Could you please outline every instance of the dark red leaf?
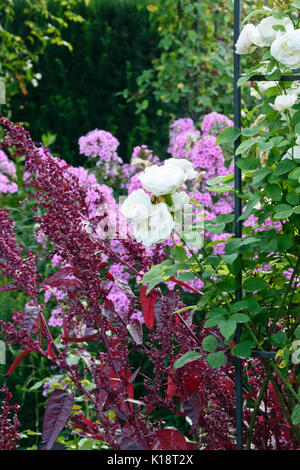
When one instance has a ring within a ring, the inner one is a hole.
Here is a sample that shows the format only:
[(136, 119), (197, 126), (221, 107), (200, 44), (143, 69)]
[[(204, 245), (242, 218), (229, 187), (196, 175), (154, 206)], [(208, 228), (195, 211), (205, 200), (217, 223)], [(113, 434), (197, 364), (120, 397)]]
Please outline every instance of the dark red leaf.
[(70, 343), (74, 342), (75, 343), (91, 341), (97, 341), (96, 339), (98, 336), (97, 332), (96, 334), (86, 336), (77, 338), (78, 337), (73, 337), (63, 336), (61, 339), (66, 343)]
[(74, 394), (71, 394), (64, 390), (55, 389), (51, 394), (45, 409), (42, 434), (42, 439), (45, 445), (43, 450), (51, 450), (58, 436), (61, 431), (65, 426), (68, 420), (73, 406), (74, 400)]
[(171, 281), (177, 283), (177, 284), (182, 286), (193, 292), (194, 292), (200, 295), (203, 295), (203, 293), (194, 288), (185, 282), (177, 280), (174, 276), (172, 276), (168, 279)]
[(112, 281), (114, 281), (114, 277), (111, 273), (107, 272), (105, 275), (106, 278)]
[(148, 286), (143, 286), (140, 290), (140, 302), (141, 300), (142, 311), (146, 326), (151, 330), (153, 329), (155, 316), (154, 307), (154, 303), (160, 296), (157, 290), (152, 289), (148, 295), (146, 295), (147, 287)]
[(200, 396), (199, 393), (195, 392), (194, 394), (190, 396), (185, 398), (181, 403), (181, 410), (183, 411), (184, 415), (188, 417), (191, 421), (192, 423), (193, 429), (196, 429), (199, 425), (200, 411), (201, 413), (202, 407), (202, 401)]
[(75, 278), (67, 278), (67, 276), (74, 275), (77, 273), (77, 269), (73, 267), (64, 267), (55, 273), (51, 276), (40, 283), (40, 287), (58, 287), (66, 290), (72, 292), (76, 291), (82, 287), (82, 282)]
[(114, 282), (117, 287), (122, 290), (123, 293), (127, 296), (129, 300), (136, 299), (136, 297), (135, 295), (128, 284), (128, 282), (120, 279), (115, 276), (114, 277)]
[(153, 450), (188, 450), (188, 446), (185, 438), (183, 434), (176, 430), (170, 429), (165, 429), (157, 432), (155, 442), (153, 446)]
[(11, 284), (5, 284), (7, 285), (0, 286), (0, 293), (3, 292), (11, 290), (18, 289), (18, 287), (13, 283), (9, 283)]
[(52, 359), (55, 359), (56, 357), (56, 356), (53, 351), (51, 347), (51, 343), (49, 343), (47, 347), (47, 356)]
[(158, 326), (162, 326), (162, 318), (161, 318), (163, 310), (162, 309), (163, 304), (164, 306), (164, 311), (166, 311), (166, 307), (168, 307), (167, 313), (169, 316), (173, 314), (175, 306), (175, 295), (174, 291), (169, 291), (165, 297), (158, 298), (155, 302), (154, 305), (155, 318), (157, 322)]
[(112, 301), (108, 299), (106, 299), (103, 305), (102, 310), (103, 315), (106, 317), (109, 322), (112, 322), (115, 313), (115, 309), (114, 305)]
[(127, 328), (129, 332), (136, 344), (141, 345), (143, 342), (143, 333), (142, 326), (139, 321), (140, 320), (134, 320), (134, 322), (127, 325)]
[(24, 358), (32, 351), (30, 348), (26, 348), (13, 362), (10, 367), (8, 371), (4, 374), (2, 375), (7, 376), (12, 373)]

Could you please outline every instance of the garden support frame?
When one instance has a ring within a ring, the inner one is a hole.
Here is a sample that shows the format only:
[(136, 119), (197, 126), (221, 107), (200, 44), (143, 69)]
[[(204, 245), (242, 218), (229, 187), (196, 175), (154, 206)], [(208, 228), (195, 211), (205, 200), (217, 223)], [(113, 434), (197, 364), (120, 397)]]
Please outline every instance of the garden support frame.
[[(241, 10), (242, 0), (234, 0), (234, 125), (241, 130), (241, 89), (238, 85), (238, 81), (241, 76), (241, 62), (240, 55), (236, 54), (235, 49), (235, 45), (239, 37), (241, 29)], [(235, 390), (236, 396), (235, 400), (236, 406), (236, 450), (243, 450), (243, 365), (242, 358), (235, 357)], [(240, 156), (236, 151), (241, 142), (240, 136), (234, 143), (234, 211), (235, 233), (235, 238), (241, 238), (242, 234), (242, 221), (239, 219), (242, 214), (242, 200), (238, 195), (242, 188), (242, 179), (241, 170), (236, 164)], [(240, 271), (236, 276), (237, 283), (238, 287), (235, 293), (235, 302), (242, 300), (242, 267)], [(251, 356), (263, 359), (274, 359), (276, 353), (265, 351), (254, 351)], [(300, 80), (299, 70), (295, 70), (295, 75), (289, 75), (281, 76), (280, 81), (291, 81)], [(268, 81), (269, 79), (263, 75), (254, 75), (248, 80), (257, 81)], [(241, 329), (242, 327), (240, 323), (237, 328), (235, 339), (237, 343), (240, 341)]]

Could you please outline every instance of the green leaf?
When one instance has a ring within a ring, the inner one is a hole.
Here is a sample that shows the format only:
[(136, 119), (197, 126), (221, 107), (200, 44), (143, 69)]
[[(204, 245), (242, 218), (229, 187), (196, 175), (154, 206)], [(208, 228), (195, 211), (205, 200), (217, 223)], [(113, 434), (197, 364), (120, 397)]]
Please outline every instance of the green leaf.
[(223, 320), (218, 323), (218, 326), (222, 335), (223, 335), (226, 340), (228, 340), (234, 333), (236, 329), (236, 322), (231, 318), (227, 320)]
[(267, 284), (266, 281), (260, 278), (256, 277), (251, 277), (247, 279), (246, 279), (243, 284), (244, 289), (247, 291), (253, 292), (260, 291), (266, 288)]
[(295, 163), (293, 160), (285, 159), (279, 162), (273, 173), (274, 176), (281, 176), (289, 172), (294, 168), (296, 164)]
[(209, 335), (203, 339), (202, 342), (202, 348), (206, 351), (212, 353), (214, 353), (216, 350), (218, 345), (218, 341), (216, 337), (212, 335)]
[(251, 140), (246, 140), (241, 143), (236, 150), (236, 155), (238, 155), (246, 153), (251, 147), (257, 143), (257, 139), (249, 139)]
[(298, 168), (294, 168), (289, 175), (289, 178), (294, 180), (298, 180), (300, 177), (300, 167), (296, 167)]
[(256, 126), (257, 127), (253, 127), (242, 129), (241, 134), (246, 137), (249, 137), (253, 136), (259, 132), (261, 128)]
[(232, 351), (233, 355), (243, 358), (250, 358), (251, 356), (252, 349), (255, 345), (254, 342), (253, 342), (249, 340), (245, 340), (233, 346)]
[(291, 416), (293, 424), (295, 425), (299, 425), (300, 423), (300, 406), (298, 403), (294, 408)]
[(222, 315), (216, 315), (206, 320), (206, 322), (204, 324), (204, 328), (209, 328), (213, 327), (218, 326), (221, 321), (224, 321), (224, 316)]
[(186, 258), (187, 257), (186, 252), (184, 248), (180, 246), (176, 246), (171, 250), (171, 254), (174, 259), (178, 261), (184, 261)]
[(266, 192), (268, 197), (277, 202), (281, 201), (282, 195), (282, 191), (280, 187), (278, 185), (274, 184), (268, 184), (266, 187)]
[(253, 298), (248, 298), (248, 299), (236, 302), (232, 307), (232, 308), (234, 312), (238, 312), (243, 310), (247, 310), (252, 313), (257, 313), (261, 311), (261, 307), (257, 300)]
[(174, 370), (180, 368), (189, 363), (199, 359), (201, 356), (201, 354), (199, 352), (195, 351), (190, 351), (186, 353), (178, 359), (176, 361), (174, 364), (173, 368)]
[(260, 165), (260, 163), (258, 159), (254, 157), (248, 157), (246, 158), (239, 158), (236, 164), (240, 169), (245, 170), (253, 170), (259, 167)]
[(234, 238), (236, 239), (231, 240), (226, 244), (225, 249), (226, 254), (230, 255), (236, 252), (239, 248), (242, 242), (243, 241), (239, 238)]
[(241, 313), (235, 313), (229, 317), (237, 323), (245, 323), (249, 321), (250, 321), (250, 317), (248, 315)]
[(255, 187), (256, 187), (261, 184), (261, 183), (265, 178), (265, 177), (271, 173), (271, 170), (267, 168), (261, 168), (254, 173), (253, 177), (253, 181), (252, 186)]
[(226, 143), (233, 143), (241, 134), (241, 133), (240, 129), (234, 126), (232, 126), (226, 128), (218, 134), (216, 141), (217, 146), (218, 145)]
[(225, 351), (220, 351), (212, 353), (211, 353), (207, 355), (207, 361), (210, 367), (215, 368), (219, 368), (225, 364), (226, 364), (226, 356), (224, 352)]
[(231, 264), (235, 263), (234, 262), (238, 257), (238, 253), (231, 253), (233, 254), (225, 255), (221, 255), (221, 257), (226, 263), (231, 265)]
[(293, 208), (289, 205), (285, 204), (281, 204), (274, 207), (274, 218), (279, 220), (281, 219), (285, 219), (291, 216), (293, 212)]

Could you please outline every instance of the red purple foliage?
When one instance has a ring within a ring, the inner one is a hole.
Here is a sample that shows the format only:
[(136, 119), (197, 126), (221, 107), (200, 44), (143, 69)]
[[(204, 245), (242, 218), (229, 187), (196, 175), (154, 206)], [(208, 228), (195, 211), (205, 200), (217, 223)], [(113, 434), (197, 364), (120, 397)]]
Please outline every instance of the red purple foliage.
[(0, 393), (5, 395), (0, 406), (0, 450), (16, 450), (18, 447), (18, 440), (21, 438), (18, 432), (20, 425), (17, 414), (20, 406), (16, 404), (12, 405), (8, 403), (12, 398), (12, 393), (5, 387), (0, 388)]
[[(122, 256), (113, 251), (108, 240), (96, 240), (86, 232), (83, 222), (88, 213), (85, 190), (74, 175), (67, 173), (57, 158), (52, 157), (45, 147), (42, 158), (27, 132), (19, 125), (14, 125), (7, 119), (1, 119), (7, 133), (2, 145), (18, 155), (25, 155), (25, 169), (32, 174), (29, 183), (36, 191), (29, 196), (35, 200), (34, 210), (42, 209), (42, 214), (34, 217), (55, 248), (55, 252), (69, 264), (47, 279), (41, 279), (36, 269), (38, 261), (31, 252), (23, 253), (16, 241), (11, 220), (7, 211), (0, 209), (0, 271), (12, 281), (9, 288), (22, 290), (30, 297), (25, 312), (14, 312), (11, 322), (1, 322), (3, 336), (7, 343), (19, 346), (24, 350), (11, 366), (7, 373), (12, 373), (22, 359), (33, 350), (67, 373), (80, 394), (84, 394), (90, 405), (91, 415), (85, 416), (81, 411), (70, 414), (73, 397), (66, 391), (56, 391), (46, 409), (43, 433), (45, 448), (50, 448), (60, 431), (67, 421), (85, 436), (107, 442), (111, 449), (170, 449), (234, 449), (235, 417), (234, 368), (230, 363), (218, 370), (211, 369), (204, 360), (194, 361), (179, 369), (173, 370), (174, 363), (183, 353), (201, 348), (201, 343), (205, 334), (201, 327), (192, 324), (189, 311), (174, 315), (174, 311), (186, 307), (180, 299), (178, 291), (171, 291), (164, 296), (158, 288), (147, 297), (142, 287), (140, 299), (128, 286), (120, 285), (129, 299), (128, 313), (122, 316), (118, 314), (118, 306), (106, 299), (112, 282), (119, 282), (111, 275), (101, 275), (104, 255), (108, 256), (111, 263), (123, 263), (134, 275), (150, 263), (142, 246), (131, 240), (122, 240)], [(253, 446), (257, 449), (290, 449), (296, 446), (290, 438), (289, 427), (282, 414), (274, 391), (269, 388), (253, 433)], [(58, 287), (66, 292), (67, 298), (60, 302), (64, 311), (62, 349), (58, 348), (45, 319), (41, 294), (46, 286)], [(253, 360), (250, 378), (245, 386), (245, 432), (251, 419), (250, 401), (255, 399), (264, 376), (264, 368)], [(181, 430), (168, 429), (163, 418), (157, 418), (159, 409), (181, 420)], [(85, 364), (83, 371), (67, 362), (70, 342)], [(129, 319), (141, 302), (146, 326)], [(83, 321), (87, 328), (85, 337), (76, 337), (76, 328)], [(89, 392), (81, 381), (89, 375), (96, 386)], [(90, 342), (98, 345), (97, 355), (92, 355), (86, 345)], [(137, 378), (143, 379), (143, 392), (136, 395)], [(152, 366), (151, 376), (146, 376), (143, 366), (146, 362)], [(132, 366), (138, 356), (141, 360), (138, 368)], [(116, 417), (108, 416), (107, 411), (113, 411)], [(99, 204), (104, 196), (99, 194)], [(190, 442), (183, 436), (183, 429)]]

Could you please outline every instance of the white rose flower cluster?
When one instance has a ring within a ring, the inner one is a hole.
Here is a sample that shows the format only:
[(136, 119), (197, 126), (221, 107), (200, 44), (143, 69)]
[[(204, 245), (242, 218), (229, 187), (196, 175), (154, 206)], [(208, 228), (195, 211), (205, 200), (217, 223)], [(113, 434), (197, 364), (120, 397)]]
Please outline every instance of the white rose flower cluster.
[(279, 19), (272, 16), (264, 18), (256, 27), (254, 24), (247, 24), (242, 30), (235, 46), (236, 48), (236, 52), (238, 55), (251, 53), (257, 46), (264, 47), (270, 47), (271, 56), (284, 65), (294, 68), (300, 67), (300, 29), (294, 29), (293, 23), (289, 17)]
[[(174, 227), (174, 220), (171, 212), (183, 210), (190, 200), (188, 194), (183, 191), (178, 191), (184, 184), (186, 180), (193, 179), (198, 175), (194, 169), (192, 163), (186, 160), (170, 158), (160, 166), (156, 164), (146, 168), (139, 178), (144, 189), (139, 189), (132, 192), (125, 200), (121, 206), (121, 212), (129, 221), (133, 223), (133, 234), (137, 241), (143, 243), (146, 247), (150, 247), (154, 244), (162, 241), (169, 237)], [(168, 198), (168, 204), (165, 202)]]

